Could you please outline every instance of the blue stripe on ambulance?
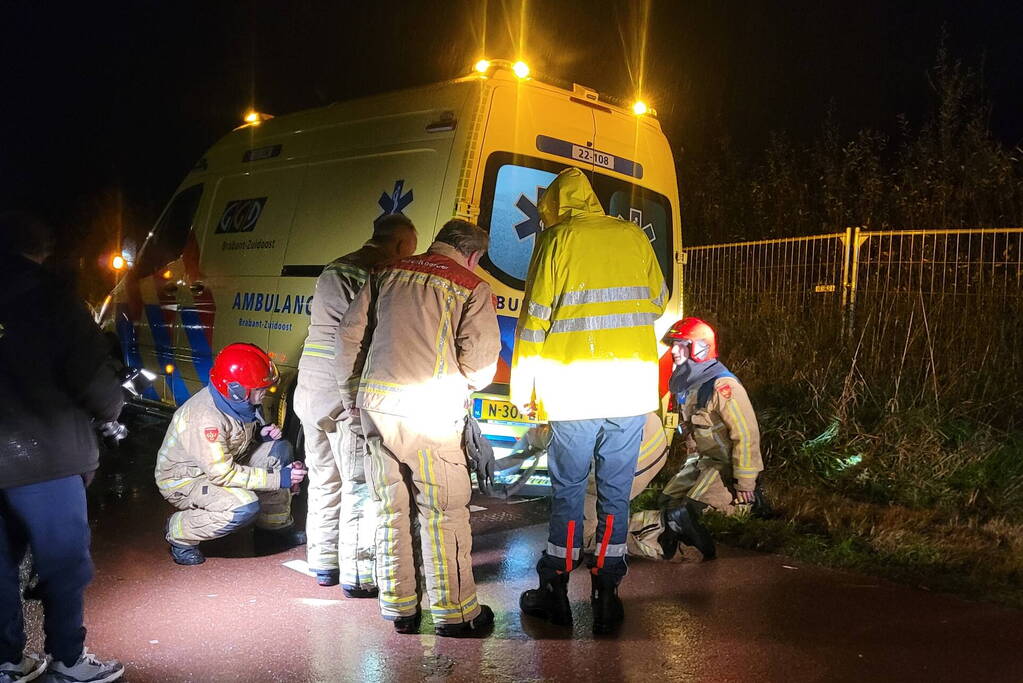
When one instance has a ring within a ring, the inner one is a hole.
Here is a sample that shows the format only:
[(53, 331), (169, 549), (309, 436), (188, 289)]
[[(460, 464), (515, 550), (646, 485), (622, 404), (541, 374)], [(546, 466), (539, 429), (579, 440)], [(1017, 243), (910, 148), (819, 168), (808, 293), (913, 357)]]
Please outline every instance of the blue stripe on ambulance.
[(181, 405), (189, 398), (189, 394), (180, 375), (179, 369), (174, 361), (172, 349), (172, 344), (168, 328), (163, 317), (161, 306), (157, 304), (146, 304), (144, 308), (153, 338), (156, 354), (163, 370), (169, 365), (173, 366), (173, 371), (167, 380), (170, 384), (176, 405)]
[[(129, 319), (127, 315), (127, 306), (119, 303), (116, 308), (116, 328), (122, 351), (123, 356), (122, 360), (127, 366), (140, 369), (145, 367), (140, 353), (134, 324)], [(142, 393), (145, 398), (157, 401), (159, 397), (154, 388), (150, 385)]]
[(517, 317), (497, 315), (500, 330), (501, 344), (500, 358), (506, 362), (510, 367), (512, 359), (515, 331), (518, 319)]
[(203, 328), (198, 310), (190, 308), (181, 308), (180, 313), (182, 322), (192, 353), (193, 362), (200, 382), (205, 386), (208, 382), (213, 360), (213, 354)]

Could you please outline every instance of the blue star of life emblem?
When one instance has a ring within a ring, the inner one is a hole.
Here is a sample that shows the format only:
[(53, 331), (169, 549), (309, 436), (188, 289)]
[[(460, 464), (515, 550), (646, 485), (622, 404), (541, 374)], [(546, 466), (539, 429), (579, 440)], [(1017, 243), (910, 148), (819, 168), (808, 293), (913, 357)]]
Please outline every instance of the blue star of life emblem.
[(407, 206), (413, 202), (413, 189), (404, 192), (404, 179), (395, 180), (393, 191), (389, 194), (383, 191), (377, 203), (383, 211), (381, 217), (391, 214), (402, 213)]

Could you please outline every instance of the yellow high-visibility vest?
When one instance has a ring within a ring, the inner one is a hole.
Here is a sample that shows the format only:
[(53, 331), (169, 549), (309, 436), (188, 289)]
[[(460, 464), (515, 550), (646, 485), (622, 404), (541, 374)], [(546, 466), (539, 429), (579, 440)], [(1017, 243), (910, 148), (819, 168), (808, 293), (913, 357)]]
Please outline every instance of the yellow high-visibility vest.
[(551, 421), (639, 415), (658, 409), (658, 355), (654, 323), (664, 311), (668, 292), (647, 235), (633, 223), (606, 216), (584, 173), (572, 167), (562, 172), (549, 186), (538, 206), (540, 216), (547, 228), (538, 235), (528, 272), (525, 295), (517, 327), (511, 374), (511, 400), (520, 406), (535, 398), (542, 414)]

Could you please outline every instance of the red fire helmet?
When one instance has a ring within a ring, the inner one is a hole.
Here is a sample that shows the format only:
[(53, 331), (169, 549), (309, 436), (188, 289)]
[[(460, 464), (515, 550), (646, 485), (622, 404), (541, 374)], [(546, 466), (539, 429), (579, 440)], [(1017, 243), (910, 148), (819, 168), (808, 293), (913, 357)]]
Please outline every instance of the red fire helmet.
[(707, 322), (695, 317), (688, 317), (674, 323), (669, 329), (662, 339), (663, 344), (670, 345), (677, 341), (689, 342), (691, 344), (689, 356), (695, 362), (704, 362), (718, 357), (715, 331)]
[(266, 353), (256, 345), (245, 343), (234, 343), (228, 345), (217, 355), (210, 373), (210, 382), (223, 396), (235, 400), (247, 399), (253, 389), (269, 388), (279, 381), (280, 375), (276, 365)]

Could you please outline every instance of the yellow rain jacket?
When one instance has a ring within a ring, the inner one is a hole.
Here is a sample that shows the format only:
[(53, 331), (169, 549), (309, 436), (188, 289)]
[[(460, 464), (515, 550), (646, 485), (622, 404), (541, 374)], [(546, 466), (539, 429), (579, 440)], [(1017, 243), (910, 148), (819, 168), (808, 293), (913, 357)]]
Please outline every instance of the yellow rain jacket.
[(606, 216), (585, 175), (577, 168), (563, 170), (545, 192), (537, 208), (546, 228), (538, 235), (530, 263), (522, 309), (517, 326), (511, 373), (511, 400), (519, 406), (536, 399), (542, 416), (554, 421), (640, 415), (658, 409), (658, 365), (657, 342), (653, 326), (665, 309), (668, 292), (655, 255), (646, 234), (631, 222)]

